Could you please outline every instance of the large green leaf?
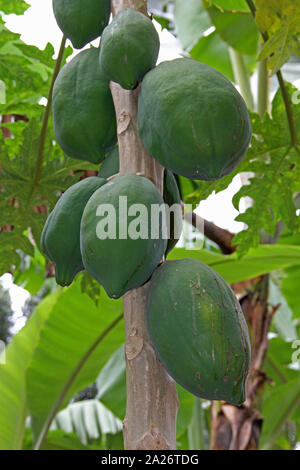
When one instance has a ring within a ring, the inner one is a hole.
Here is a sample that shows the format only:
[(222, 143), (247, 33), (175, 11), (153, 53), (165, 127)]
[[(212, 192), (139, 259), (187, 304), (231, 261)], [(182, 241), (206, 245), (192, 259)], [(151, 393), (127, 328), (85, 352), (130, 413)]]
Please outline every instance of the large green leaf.
[(234, 283), (239, 282), (268, 273), (274, 270), (300, 264), (300, 247), (285, 245), (261, 245), (256, 248), (251, 250), (241, 259), (234, 253), (228, 256), (217, 254), (203, 250), (189, 250), (181, 248), (174, 249), (170, 254), (168, 259), (194, 258), (204, 262), (213, 268), (229, 283)]
[(39, 338), (40, 331), (47, 317), (51, 311), (59, 296), (59, 291), (49, 296), (41, 303), (25, 326), (13, 339), (7, 348), (6, 355), (6, 364), (0, 364), (0, 450), (17, 450), (22, 448), (22, 443), (27, 413), (26, 380), (26, 372)]
[(300, 316), (299, 288), (300, 270), (300, 266), (295, 266), (285, 269), (285, 275), (282, 280), (282, 290), (283, 294), (289, 305), (293, 313), (294, 318), (299, 318)]
[(293, 411), (297, 409), (300, 405), (300, 379), (298, 378), (288, 383), (275, 388), (275, 390), (267, 396), (264, 402), (262, 413), (264, 420), (260, 442), (260, 448), (270, 450), (273, 446), (275, 441), (279, 435), (284, 424), (291, 415)]
[(34, 434), (38, 439), (38, 446), (42, 443), (47, 431), (58, 411), (67, 404), (71, 397), (94, 381), (103, 366), (112, 354), (124, 340), (123, 324), (119, 321), (122, 317), (122, 305), (121, 300), (110, 300), (102, 289), (98, 308), (89, 296), (81, 292), (79, 276), (73, 285), (63, 291), (53, 308), (43, 328), (27, 375), (28, 401)]
[(270, 378), (275, 385), (280, 385), (288, 382), (296, 378), (297, 378), (298, 372), (289, 367), (292, 361), (292, 356), (293, 350), (292, 346), (293, 342), (287, 342), (279, 337), (274, 337), (269, 341), (269, 345), (266, 359), (264, 365), (264, 370), (269, 378)]
[[(258, 31), (254, 20), (250, 12), (249, 13), (245, 13), (226, 11), (221, 11), (218, 7), (212, 6), (207, 8), (207, 10), (212, 22), (216, 28), (216, 30), (223, 40), (228, 43), (231, 47), (244, 54), (251, 55), (256, 55), (258, 46)], [(209, 2), (207, 0), (205, 2), (207, 6)]]
[[(249, 179), (249, 184), (243, 186), (233, 198), (233, 204), (238, 211), (241, 198), (246, 197), (252, 197), (253, 203), (245, 212), (238, 215), (236, 220), (244, 222), (248, 228), (238, 233), (232, 242), (238, 245), (238, 251), (241, 256), (252, 246), (257, 246), (260, 240), (260, 232), (263, 228), (270, 235), (274, 235), (278, 221), (283, 221), (290, 231), (299, 231), (300, 219), (297, 215), (294, 199), (294, 194), (300, 191), (300, 175), (299, 154), (300, 150), (292, 146), (291, 139), (285, 105), (282, 96), (281, 90), (277, 91), (272, 103), (272, 119), (267, 113), (263, 121), (257, 114), (251, 114), (253, 136), (247, 157), (250, 161), (246, 170), (256, 175)], [(286, 89), (293, 114), (298, 141), (300, 137), (300, 106), (295, 103), (292, 97), (296, 89), (291, 84), (285, 83)]]
[(234, 77), (227, 44), (226, 44), (215, 31), (209, 35), (201, 38), (196, 44), (190, 51), (190, 54), (192, 58), (208, 65), (216, 69), (228, 78), (234, 82)]
[(124, 352), (124, 345), (122, 345), (113, 355), (100, 372), (96, 382), (98, 390), (97, 398), (110, 410), (121, 419), (124, 419), (126, 410), (126, 368)]
[(300, 56), (300, 3), (294, 0), (289, 0), (273, 2), (268, 2), (264, 0), (256, 0), (257, 9), (256, 16), (256, 22), (261, 32), (267, 33), (268, 37), (259, 54), (259, 59), (263, 60), (268, 58), (268, 66), (275, 74), (289, 59), (291, 54)]
[(278, 306), (278, 308), (274, 316), (273, 321), (273, 325), (279, 335), (287, 341), (290, 341), (297, 338), (297, 334), (295, 326), (293, 319), (292, 321), (293, 314), (288, 304), (281, 291), (280, 286), (274, 283), (273, 280), (270, 280), (269, 285), (269, 296), (268, 301), (271, 305)]
[(0, 0), (0, 13), (1, 11), (7, 14), (13, 14), (20, 15), (24, 13), (29, 7), (30, 5), (26, 2), (23, 0)]
[(213, 4), (219, 7), (224, 10), (236, 11), (243, 12), (249, 12), (249, 7), (247, 4), (246, 0), (210, 0)]
[(199, 39), (208, 28), (211, 27), (211, 22), (207, 13), (203, 7), (201, 1), (189, 1), (185, 2), (181, 0), (175, 0), (174, 5), (174, 17), (177, 35), (184, 49), (190, 49)]

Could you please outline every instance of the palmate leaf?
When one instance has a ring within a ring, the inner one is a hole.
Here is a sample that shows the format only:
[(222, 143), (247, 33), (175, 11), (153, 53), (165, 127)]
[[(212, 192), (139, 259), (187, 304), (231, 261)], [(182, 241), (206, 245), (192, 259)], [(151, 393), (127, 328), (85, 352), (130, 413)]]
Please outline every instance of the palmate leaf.
[(294, 0), (278, 0), (275, 2), (270, 2), (263, 0), (257, 0), (256, 3), (257, 8), (256, 21), (258, 27), (263, 33), (267, 33), (269, 38), (264, 45), (259, 54), (259, 59), (262, 60), (269, 57), (268, 66), (273, 73), (277, 72), (284, 63), (288, 61), (291, 54), (300, 56), (300, 3)]
[(233, 48), (243, 54), (252, 55), (256, 55), (258, 44), (258, 31), (254, 20), (250, 12), (234, 12), (227, 10), (223, 10), (215, 6), (210, 6), (211, 2), (208, 0), (204, 0), (204, 5), (217, 32), (223, 40)]
[(38, 184), (34, 184), (36, 172), (40, 134), (40, 124), (33, 119), (25, 128), (22, 137), (17, 155), (11, 159), (5, 143), (10, 139), (0, 140), (0, 161), (2, 169), (0, 176), (1, 191), (0, 210), (0, 227), (11, 226), (11, 230), (0, 233), (0, 248), (2, 256), (0, 262), (0, 273), (6, 272), (11, 266), (19, 261), (16, 250), (20, 249), (29, 255), (33, 255), (33, 247), (25, 235), (26, 230), (30, 227), (36, 243), (39, 243), (41, 233), (47, 214), (36, 211), (37, 206), (46, 205), (52, 210), (61, 192), (65, 190), (79, 178), (80, 172), (75, 176), (71, 176), (71, 170), (85, 167), (83, 163), (65, 157), (58, 145), (54, 145), (51, 136), (48, 138), (45, 148), (41, 173)]
[(0, 0), (0, 12), (4, 12), (6, 14), (13, 14), (20, 15), (24, 13), (29, 7), (30, 5), (26, 2), (23, 0)]
[[(248, 185), (243, 186), (233, 199), (234, 206), (238, 209), (241, 198), (247, 196), (253, 198), (253, 205), (247, 209), (245, 213), (239, 215), (236, 220), (246, 223), (248, 228), (235, 236), (233, 243), (238, 245), (238, 255), (244, 255), (250, 247), (258, 246), (260, 237), (259, 233), (262, 228), (270, 235), (274, 234), (277, 222), (283, 220), (287, 227), (292, 230), (298, 230), (300, 225), (293, 198), (295, 193), (300, 190), (300, 152), (298, 148), (291, 145), (288, 124), (280, 89), (273, 99), (272, 118), (266, 114), (264, 121), (260, 120), (259, 116), (255, 114), (251, 115), (253, 130), (253, 135), (251, 147), (248, 153), (249, 163), (246, 170), (256, 175), (251, 178)], [(300, 106), (292, 103), (291, 97), (290, 99), (296, 127), (298, 134), (298, 141), (300, 141)], [(286, 84), (290, 97), (294, 94), (295, 89), (292, 85)]]
[[(48, 43), (43, 51), (38, 48), (38, 47), (26, 44), (20, 39), (20, 35), (12, 32), (6, 28), (6, 27), (0, 15), (0, 77), (5, 85), (6, 98), (5, 102), (0, 104), (0, 114), (25, 114), (29, 117), (40, 113), (43, 107), (38, 104), (42, 97), (47, 97), (55, 61), (53, 58), (54, 54), (54, 49), (52, 45)], [(65, 51), (64, 61), (73, 51), (71, 47), (67, 47)]]

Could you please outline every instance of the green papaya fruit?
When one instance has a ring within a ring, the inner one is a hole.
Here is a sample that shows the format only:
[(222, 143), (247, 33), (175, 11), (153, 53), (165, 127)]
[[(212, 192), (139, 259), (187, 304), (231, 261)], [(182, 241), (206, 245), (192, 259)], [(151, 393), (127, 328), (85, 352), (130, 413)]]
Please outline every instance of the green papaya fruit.
[(119, 151), (118, 147), (115, 147), (105, 159), (101, 165), (100, 170), (99, 168), (98, 176), (106, 179), (118, 173), (119, 173)]
[[(161, 220), (156, 224), (151, 214), (152, 205), (162, 205), (163, 201), (161, 194), (152, 182), (146, 178), (133, 174), (116, 176), (95, 192), (88, 202), (84, 210), (81, 223), (81, 251), (83, 263), (88, 273), (103, 286), (110, 297), (119, 298), (129, 290), (140, 286), (147, 281), (162, 258), (166, 249), (167, 241), (162, 235), (162, 225)], [(151, 230), (157, 230), (157, 238), (151, 236)]]
[[(164, 181), (163, 198), (165, 203), (170, 207), (174, 204), (181, 205), (181, 199), (179, 189), (175, 178), (172, 172), (166, 169), (165, 168), (164, 175)], [(117, 146), (111, 153), (104, 161), (101, 165), (98, 175), (99, 176), (104, 178), (108, 178), (115, 174), (119, 173), (119, 151)], [(175, 236), (175, 223), (176, 225), (176, 232), (177, 234), (181, 233), (182, 227), (182, 220), (177, 219), (174, 212), (170, 211), (170, 237), (167, 244), (166, 255), (175, 247), (179, 239), (179, 238)]]
[(53, 93), (53, 116), (55, 136), (59, 144), (67, 155), (75, 159), (86, 160), (96, 163), (102, 161), (108, 150), (115, 144), (117, 139), (116, 130), (116, 119), (114, 106), (107, 78), (102, 73), (98, 59), (99, 49), (91, 48), (81, 52), (62, 68), (55, 82)]
[[(165, 168), (164, 175), (164, 185), (163, 194), (164, 202), (171, 208), (175, 204), (179, 206), (181, 205), (181, 199), (179, 189), (175, 178), (173, 173), (169, 170)], [(170, 211), (170, 234), (166, 251), (166, 256), (176, 245), (179, 240), (178, 235), (176, 237), (176, 233), (181, 235), (182, 227), (182, 219), (177, 219), (174, 212)]]
[(89, 177), (73, 185), (65, 191), (58, 201), (53, 210), (49, 215), (44, 226), (41, 237), (41, 248), (45, 255), (54, 263), (56, 282), (63, 286), (69, 285), (72, 281), (77, 273), (84, 269), (81, 256), (80, 247), (80, 224), (83, 211), (85, 206), (89, 199), (96, 190), (106, 183), (104, 179), (97, 177)]
[(138, 130), (145, 147), (161, 164), (175, 173), (191, 179), (202, 180), (214, 180), (230, 173), (242, 159), (248, 148), (252, 133), (250, 117), (244, 100), (229, 80), (211, 67), (189, 58), (182, 58), (162, 63), (148, 73), (143, 79), (138, 105)]
[(111, 23), (104, 29), (101, 41), (100, 58), (100, 63), (103, 70), (109, 79), (120, 84), (125, 89), (131, 89), (135, 88), (138, 82), (142, 80), (145, 74), (155, 66), (159, 53), (160, 43), (158, 34), (151, 20), (141, 13), (133, 9), (128, 8), (119, 12), (113, 19)]
[(81, 49), (87, 44), (101, 35), (103, 30), (108, 23), (111, 11), (110, 4), (110, 0), (53, 0), (53, 10), (58, 25), (67, 38), (71, 40), (74, 48)]
[(218, 273), (208, 266), (196, 259), (183, 259), (176, 261), (167, 261), (160, 267), (156, 269), (152, 276), (147, 301), (147, 321), (150, 337), (161, 361), (170, 375), (181, 385), (190, 392), (197, 396), (211, 400), (223, 400), (238, 406), (245, 400), (245, 384), (250, 362), (250, 343), (247, 325), (239, 303), (230, 287)]

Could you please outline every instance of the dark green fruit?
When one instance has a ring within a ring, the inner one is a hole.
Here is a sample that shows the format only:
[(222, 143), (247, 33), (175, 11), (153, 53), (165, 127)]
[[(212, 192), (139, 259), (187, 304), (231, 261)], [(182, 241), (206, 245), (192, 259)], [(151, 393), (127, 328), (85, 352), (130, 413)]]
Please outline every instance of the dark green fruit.
[(118, 147), (115, 147), (105, 159), (101, 165), (100, 169), (98, 173), (98, 176), (106, 179), (118, 173), (119, 173), (119, 151)]
[(53, 93), (53, 110), (54, 130), (57, 141), (67, 155), (73, 158), (99, 163), (104, 157), (107, 152), (115, 143), (117, 139), (116, 132), (116, 120), (115, 111), (108, 80), (103, 74), (99, 66), (99, 49), (91, 48), (81, 52), (62, 68), (55, 82)]
[(155, 66), (158, 56), (160, 45), (159, 37), (151, 20), (141, 13), (135, 10), (129, 8), (121, 11), (117, 14), (109, 25), (104, 29), (101, 41), (100, 60), (101, 67), (109, 79), (120, 84), (124, 89), (133, 89), (143, 78), (145, 74)]
[(78, 272), (84, 269), (81, 256), (80, 247), (80, 224), (83, 211), (89, 199), (96, 190), (106, 183), (104, 179), (97, 177), (89, 177), (75, 184), (66, 190), (60, 198), (47, 219), (41, 237), (41, 247), (46, 256), (54, 263), (56, 282), (63, 286), (71, 284), (72, 280)]
[(232, 172), (245, 154), (249, 145), (251, 137), (251, 124), (246, 105), (242, 97), (228, 79), (211, 67), (192, 59), (182, 58), (162, 63), (148, 73), (144, 78), (139, 96), (138, 113), (138, 128), (140, 136), (146, 148), (161, 164), (175, 173), (191, 179), (206, 180), (215, 180)]
[[(178, 186), (175, 178), (173, 174), (169, 169), (165, 169), (164, 174), (164, 185), (163, 194), (164, 202), (171, 208), (175, 204), (179, 206), (181, 205), (181, 199)], [(175, 214), (170, 210), (170, 235), (167, 246), (166, 255), (174, 248), (179, 240), (178, 236), (175, 235), (181, 233), (182, 229), (182, 219), (177, 218)], [(174, 232), (176, 227), (176, 233)]]
[[(166, 169), (164, 172), (164, 181), (163, 198), (165, 203), (170, 207), (174, 204), (181, 205), (181, 199), (179, 191), (176, 180), (172, 172)], [(119, 151), (117, 146), (111, 153), (104, 161), (101, 165), (98, 175), (103, 178), (108, 178), (115, 174), (119, 173)], [(175, 223), (176, 225), (176, 232), (177, 234), (181, 233), (182, 227), (182, 220), (175, 217), (174, 212), (170, 211), (170, 237), (168, 240), (166, 255), (174, 248), (177, 243), (179, 239), (175, 235)]]
[(100, 36), (103, 30), (108, 23), (110, 15), (110, 0), (53, 0), (53, 8), (56, 20), (60, 28), (67, 38), (71, 40), (74, 48), (80, 49), (93, 40)]
[[(151, 204), (160, 205), (164, 203), (161, 194), (152, 182), (146, 178), (132, 174), (115, 177), (94, 193), (85, 208), (81, 224), (81, 249), (83, 264), (91, 276), (103, 285), (108, 295), (113, 298), (119, 298), (130, 289), (138, 287), (147, 281), (162, 258), (166, 248), (167, 240), (162, 238), (161, 232), (162, 228), (161, 222), (154, 226), (154, 222), (151, 223)], [(141, 221), (136, 220), (140, 215), (140, 209), (131, 205), (142, 205), (146, 212), (146, 218)], [(157, 228), (158, 239), (151, 238), (151, 231), (151, 230)], [(125, 204), (128, 207), (122, 210), (122, 206), (126, 198)], [(133, 215), (129, 211), (134, 209), (138, 210)], [(133, 233), (140, 232), (134, 240)], [(123, 197), (119, 206), (119, 197)], [(129, 214), (127, 218), (127, 209)]]
[(223, 400), (239, 406), (245, 399), (245, 384), (250, 362), (250, 343), (247, 325), (243, 313), (234, 293), (222, 277), (211, 268), (198, 260), (192, 259), (183, 259), (176, 261), (167, 261), (154, 272), (151, 281), (147, 304), (147, 320), (150, 337), (161, 361), (170, 375), (186, 389), (195, 395), (210, 400)]

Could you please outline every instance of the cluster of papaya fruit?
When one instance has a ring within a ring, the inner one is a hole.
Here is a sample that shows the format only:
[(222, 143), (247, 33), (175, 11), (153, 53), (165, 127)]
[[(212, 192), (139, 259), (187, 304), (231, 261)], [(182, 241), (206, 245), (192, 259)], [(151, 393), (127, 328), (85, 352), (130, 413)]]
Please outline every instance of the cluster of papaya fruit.
[[(129, 218), (124, 221), (120, 205), (120, 197), (126, 196), (128, 206), (141, 204), (148, 209), (147, 226), (151, 227), (151, 206), (181, 204), (181, 199), (175, 176), (180, 175), (191, 179), (212, 180), (220, 178), (233, 170), (246, 153), (251, 137), (251, 125), (246, 105), (232, 83), (214, 69), (191, 59), (185, 58), (164, 62), (156, 66), (160, 45), (159, 38), (151, 19), (133, 9), (122, 10), (110, 21), (110, 0), (53, 0), (54, 13), (60, 28), (76, 48), (82, 48), (101, 34), (100, 48), (91, 47), (80, 52), (62, 68), (56, 80), (53, 92), (53, 114), (55, 137), (65, 153), (71, 157), (101, 164), (98, 176), (86, 178), (69, 188), (61, 197), (46, 221), (41, 239), (41, 247), (47, 257), (54, 262), (57, 284), (69, 285), (79, 271), (85, 269), (103, 286), (110, 297), (117, 298), (150, 280), (147, 308), (148, 330), (157, 354), (171, 376), (184, 387), (197, 396), (239, 404), (244, 401), (245, 382), (250, 362), (250, 347), (248, 329), (238, 302), (230, 287), (213, 269), (195, 259), (164, 261), (166, 255), (179, 240), (173, 219), (167, 239), (162, 236), (163, 222), (158, 220), (158, 237), (128, 237)], [(147, 151), (165, 167), (163, 196), (149, 179), (135, 174), (119, 175), (119, 156), (117, 138), (115, 109), (109, 85), (110, 81), (116, 82), (124, 89), (133, 90), (141, 83), (138, 105), (138, 133)], [(116, 231), (109, 237), (99, 237), (99, 222), (109, 204), (115, 208)], [(119, 235), (125, 224), (126, 237)]]

